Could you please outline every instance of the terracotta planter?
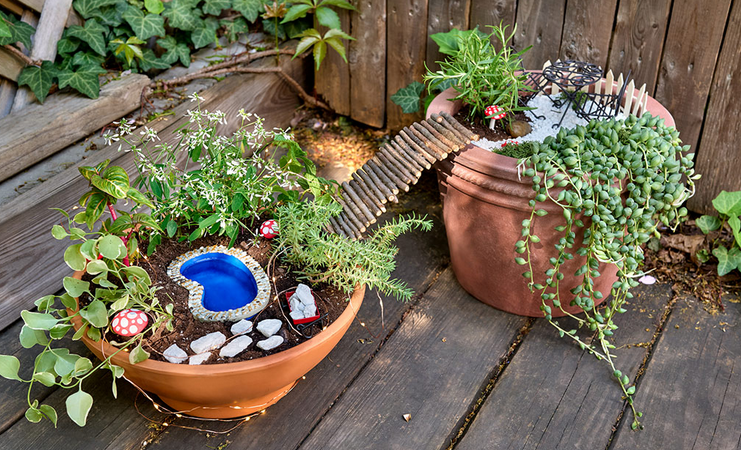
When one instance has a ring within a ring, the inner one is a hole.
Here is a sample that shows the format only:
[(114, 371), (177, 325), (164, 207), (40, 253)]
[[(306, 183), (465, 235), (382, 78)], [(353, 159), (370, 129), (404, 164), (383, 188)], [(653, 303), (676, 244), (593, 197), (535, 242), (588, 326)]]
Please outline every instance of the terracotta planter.
[[(125, 369), (125, 376), (143, 390), (154, 393), (171, 408), (194, 416), (206, 418), (233, 418), (259, 411), (275, 403), (289, 392), (301, 377), (307, 373), (330, 353), (348, 329), (361, 305), (365, 291), (365, 286), (354, 291), (346, 309), (336, 321), (315, 337), (290, 349), (254, 360), (233, 363), (204, 365), (173, 364), (165, 362), (150, 360), (134, 365), (128, 363), (128, 353), (121, 352), (112, 357), (113, 363)], [(81, 341), (101, 360), (117, 350), (105, 341), (95, 342), (84, 336)], [(71, 319), (76, 331), (81, 325), (80, 317)], [(76, 272), (74, 278), (80, 278), (83, 272)]]
[[(436, 165), (452, 267), (462, 287), (477, 299), (498, 309), (523, 316), (542, 317), (540, 296), (529, 291), (525, 278), (521, 275), (526, 269), (515, 263), (515, 244), (521, 237), (521, 222), (530, 217), (529, 200), (535, 196), (530, 179), (517, 176), (516, 159), (500, 155), (470, 144), (461, 151)], [(541, 242), (532, 245), (533, 273), (540, 274), (551, 267), (548, 262), (555, 252), (554, 246), (562, 236), (553, 231), (554, 227), (564, 223), (562, 210), (551, 201), (538, 207), (548, 211), (548, 215), (536, 218), (532, 231), (541, 238)], [(572, 275), (585, 262), (584, 258), (576, 257), (562, 265), (565, 278), (561, 281), (560, 295), (566, 310), (572, 313), (582, 312), (579, 307), (568, 307), (568, 303), (574, 296), (568, 291), (580, 284), (581, 279)], [(449, 102), (457, 93), (451, 88), (437, 96), (429, 106), (427, 116), (444, 111), (454, 115), (461, 107), (462, 101)], [(601, 275), (596, 282), (596, 288), (607, 297), (616, 278), (617, 267), (604, 265), (599, 268)], [(647, 110), (664, 118), (668, 126), (675, 122), (668, 111), (649, 96)], [(558, 308), (552, 308), (554, 318), (565, 315)], [(582, 242), (583, 234), (577, 233), (576, 242)]]

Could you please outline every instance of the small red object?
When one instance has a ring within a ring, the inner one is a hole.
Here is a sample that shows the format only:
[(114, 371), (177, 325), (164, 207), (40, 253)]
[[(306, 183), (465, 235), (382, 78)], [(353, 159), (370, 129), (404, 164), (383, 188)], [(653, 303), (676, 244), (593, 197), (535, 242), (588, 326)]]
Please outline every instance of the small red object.
[[(297, 325), (305, 323), (312, 322), (320, 318), (321, 314), (320, 315), (319, 311), (317, 307), (317, 314), (311, 317), (300, 319), (295, 320), (291, 319), (295, 325)], [(289, 309), (289, 315), (291, 311), (292, 312), (290, 300), (291, 296), (296, 292), (294, 291), (290, 291), (285, 294)]]
[(126, 337), (134, 336), (144, 331), (148, 323), (148, 317), (144, 312), (134, 309), (127, 309), (119, 312), (115, 315), (111, 323), (113, 331), (117, 334)]
[(491, 118), (497, 120), (502, 118), (506, 116), (506, 114), (501, 108), (496, 105), (493, 105), (486, 107), (484, 112), (487, 117), (491, 116)]
[(510, 142), (505, 142), (500, 146), (503, 148), (507, 146), (508, 145), (515, 145), (519, 144), (518, 141), (512, 141)]
[(275, 220), (271, 219), (266, 221), (261, 225), (259, 229), (259, 233), (262, 237), (267, 239), (271, 239), (279, 235), (278, 228), (278, 224)]

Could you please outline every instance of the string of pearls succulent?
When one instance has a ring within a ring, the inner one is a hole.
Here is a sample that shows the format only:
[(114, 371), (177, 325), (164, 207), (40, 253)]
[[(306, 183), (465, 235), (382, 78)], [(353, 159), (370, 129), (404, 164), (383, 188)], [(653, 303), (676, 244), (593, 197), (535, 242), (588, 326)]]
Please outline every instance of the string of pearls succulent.
[[(636, 278), (642, 276), (640, 265), (644, 258), (642, 247), (652, 236), (657, 236), (659, 222), (675, 228), (688, 212), (681, 205), (694, 194), (694, 181), (700, 177), (693, 172), (693, 154), (687, 154), (689, 146), (682, 147), (678, 132), (672, 127), (665, 126), (663, 119), (646, 114), (639, 119), (634, 116), (621, 120), (592, 121), (586, 126), (560, 130), (558, 134), (534, 146), (534, 153), (519, 162), (524, 175), (532, 178), (535, 197), (529, 203), (532, 208), (531, 217), (522, 222), (522, 239), (516, 243), (516, 263), (529, 267), (522, 275), (528, 279), (531, 290), (541, 294), (543, 314), (562, 336), (569, 336), (599, 359), (609, 363), (634, 413), (633, 428), (640, 427), (632, 396), (635, 391), (628, 377), (615, 368), (610, 350), (616, 348), (608, 341), (617, 327), (612, 320), (616, 314), (627, 312), (623, 305), (631, 296), (629, 289), (637, 285)], [(532, 231), (534, 220), (549, 213), (538, 206), (544, 202), (554, 202), (562, 209), (564, 221), (554, 230), (562, 235), (550, 260), (550, 266), (543, 275), (533, 273), (531, 259), (531, 245), (541, 241)], [(585, 311), (585, 317), (578, 317), (565, 311), (566, 315), (577, 321), (579, 328), (585, 327), (596, 333), (597, 339), (587, 344), (576, 335), (576, 329), (565, 330), (552, 317), (552, 307), (563, 311), (564, 301)], [(571, 290), (573, 298), (569, 300), (561, 298), (558, 285), (563, 278), (562, 264), (576, 255), (586, 259), (574, 275), (581, 278), (581, 284)], [(594, 280), (601, 275), (598, 270), (600, 263), (614, 264), (618, 269), (618, 278), (609, 293), (596, 290)], [(607, 294), (613, 295), (606, 308), (599, 311), (594, 305)], [(576, 242), (577, 227), (585, 229), (583, 242)]]

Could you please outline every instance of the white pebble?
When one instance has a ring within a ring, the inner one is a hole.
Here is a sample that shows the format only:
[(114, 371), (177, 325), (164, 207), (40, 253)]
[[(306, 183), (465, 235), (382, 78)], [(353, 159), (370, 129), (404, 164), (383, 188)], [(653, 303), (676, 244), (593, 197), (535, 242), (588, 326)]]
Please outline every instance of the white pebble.
[(282, 326), (282, 322), (278, 319), (267, 319), (260, 321), (257, 325), (257, 330), (261, 333), (266, 337), (271, 337), (280, 330)]
[(259, 341), (256, 345), (263, 350), (267, 351), (275, 348), (281, 345), (285, 341), (281, 336), (272, 336), (267, 339), (262, 341)]
[(306, 305), (314, 303), (314, 297), (310, 289), (307, 285), (303, 284), (299, 284), (294, 294), (294, 296), (298, 297), (302, 303)]
[(176, 344), (173, 344), (163, 352), (163, 356), (171, 363), (178, 364), (184, 362), (188, 357), (187, 353), (183, 350)]
[(226, 342), (226, 337), (223, 333), (219, 332), (214, 332), (206, 335), (192, 342), (190, 346), (194, 353), (198, 355), (218, 348), (222, 346)]
[(247, 333), (251, 331), (253, 327), (253, 323), (246, 319), (244, 319), (238, 322), (237, 322), (231, 326), (230, 330), (233, 335), (238, 335)]
[(302, 319), (306, 318), (305, 317), (303, 312), (299, 310), (292, 310), (290, 314), (291, 319), (295, 322), (296, 321)]
[(189, 365), (200, 365), (206, 361), (211, 357), (211, 353), (210, 352), (206, 352), (206, 353), (197, 354), (189, 358)]
[(221, 358), (228, 357), (233, 357), (245, 350), (249, 345), (253, 342), (251, 338), (247, 336), (239, 336), (230, 342), (220, 350), (219, 355)]

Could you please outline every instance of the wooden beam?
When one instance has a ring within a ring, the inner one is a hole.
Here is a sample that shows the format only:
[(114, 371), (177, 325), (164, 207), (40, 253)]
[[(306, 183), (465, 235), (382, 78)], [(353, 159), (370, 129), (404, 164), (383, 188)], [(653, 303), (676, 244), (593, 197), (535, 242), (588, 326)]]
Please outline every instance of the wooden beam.
[(738, 138), (741, 134), (741, 127), (737, 119), (741, 114), (741, 103), (739, 103), (738, 94), (741, 90), (741, 60), (738, 55), (741, 44), (741, 2), (734, 2), (732, 11), (715, 72), (704, 126), (696, 159), (696, 170), (703, 176), (697, 183), (698, 192), (688, 203), (689, 208), (696, 212), (709, 213), (713, 212), (712, 201), (721, 190), (732, 191), (741, 190), (741, 179), (738, 174), (738, 169), (741, 165), (741, 152), (738, 146)]
[(17, 81), (21, 71), (25, 65), (25, 64), (19, 57), (0, 46), (0, 76), (13, 81)]
[[(33, 38), (33, 47), (29, 56), (34, 60), (45, 60), (54, 61), (57, 53), (57, 43), (61, 37), (71, 8), (72, 0), (56, 0), (53, 2), (45, 3)], [(22, 87), (17, 91), (11, 112), (18, 111), (34, 101), (35, 97), (31, 91), (27, 87)]]
[(140, 104), (142, 91), (151, 81), (144, 75), (132, 74), (102, 86), (99, 99), (90, 99), (75, 93), (54, 94), (44, 104), (34, 103), (17, 112), (0, 119), (0, 129), (5, 130), (0, 136), (0, 181), (4, 180), (51, 155), (137, 108)]
[(352, 35), (357, 39), (350, 42), (348, 58), (350, 73), (350, 100), (351, 118), (371, 126), (380, 128), (384, 125), (386, 110), (385, 90), (386, 86), (386, 1), (362, 0), (356, 4), (358, 11), (351, 14), (351, 25)]
[[(0, 221), (0, 329), (13, 322), (21, 309), (32, 307), (34, 299), (61, 289), (61, 279), (70, 273), (61, 256), (69, 241), (54, 241), (49, 231), (52, 225), (59, 222), (59, 213), (48, 209), (54, 207), (70, 210), (88, 187), (86, 181), (79, 176), (78, 167), (98, 164), (107, 158), (131, 171), (134, 167), (130, 153), (118, 153), (118, 143), (94, 152), (91, 156), (4, 205)], [(265, 127), (283, 126), (289, 122), (295, 108), (299, 103), (295, 94), (275, 73), (232, 76), (201, 93), (205, 101), (202, 108), (212, 110), (220, 109), (233, 118), (243, 108), (261, 115), (265, 120)], [(149, 127), (162, 132), (161, 140), (175, 142), (174, 131), (185, 119), (169, 120), (165, 117), (161, 121), (148, 124)], [(283, 68), (300, 83), (304, 81), (303, 61), (284, 58)], [(193, 104), (186, 102), (175, 109), (176, 117), (181, 117)], [(225, 133), (233, 131), (238, 121), (232, 120), (219, 131)], [(133, 132), (138, 136), (139, 130)]]

